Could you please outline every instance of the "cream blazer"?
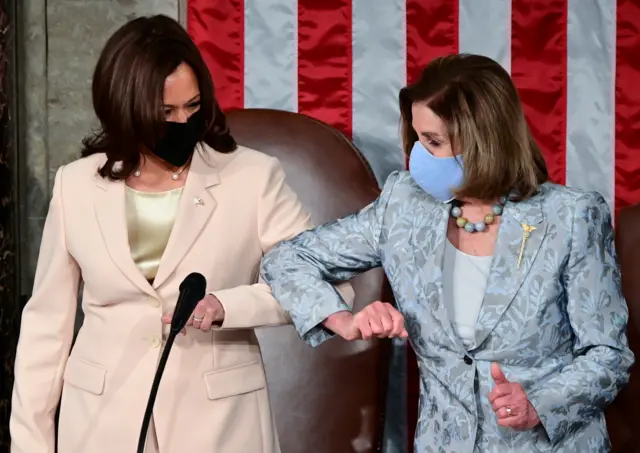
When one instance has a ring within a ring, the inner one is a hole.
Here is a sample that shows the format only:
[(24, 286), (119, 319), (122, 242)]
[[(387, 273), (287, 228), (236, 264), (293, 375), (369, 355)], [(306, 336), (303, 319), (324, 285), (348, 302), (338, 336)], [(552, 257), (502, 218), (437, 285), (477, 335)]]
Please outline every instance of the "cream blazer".
[[(222, 328), (205, 333), (189, 327), (187, 336), (178, 335), (170, 355), (155, 404), (154, 419), (160, 452), (275, 453), (280, 451), (270, 406), (260, 349), (253, 328), (289, 323), (266, 284), (258, 282), (259, 263), (264, 253), (277, 243), (310, 227), (310, 221), (293, 191), (285, 183), (284, 173), (276, 159), (243, 147), (230, 154), (222, 154), (200, 145), (189, 170), (175, 224), (153, 285), (148, 284), (130, 256), (125, 214), (125, 184), (102, 179), (95, 171), (106, 161), (104, 155), (93, 155), (58, 169), (43, 235), (33, 294), (23, 313), (16, 363), (10, 427), (13, 453), (55, 453), (54, 417), (61, 395), (58, 443), (59, 453), (134, 453), (152, 381), (162, 349), (162, 314), (173, 310), (181, 281), (191, 272), (200, 272), (207, 278), (207, 290), (215, 293), (226, 310)], [(82, 305), (85, 320), (71, 350), (79, 282), (84, 281)]]

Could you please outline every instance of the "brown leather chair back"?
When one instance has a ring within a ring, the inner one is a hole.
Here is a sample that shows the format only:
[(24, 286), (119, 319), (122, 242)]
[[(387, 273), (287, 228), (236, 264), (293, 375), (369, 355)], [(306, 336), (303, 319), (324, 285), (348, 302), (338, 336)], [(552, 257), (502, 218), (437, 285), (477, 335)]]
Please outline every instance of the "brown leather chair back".
[[(630, 346), (636, 356), (636, 361), (640, 360), (640, 262), (638, 258), (640, 254), (640, 205), (620, 210), (617, 216), (616, 225), (616, 248), (621, 268), (622, 288), (629, 310), (628, 335)], [(612, 453), (640, 453), (640, 369), (637, 365), (632, 368), (630, 381), (607, 411), (607, 423), (612, 443)]]
[[(384, 413), (388, 363), (389, 343), (381, 341), (365, 342), (347, 342), (337, 337), (316, 348), (311, 348), (300, 339), (292, 327), (259, 329), (258, 335), (264, 358), (271, 398), (283, 453), (308, 453), (375, 452), (380, 450)], [(284, 168), (287, 182), (296, 192), (317, 225), (357, 211), (375, 199), (380, 191), (370, 168), (360, 153), (341, 133), (325, 124), (300, 114), (264, 109), (247, 109), (231, 112), (228, 116), (231, 132), (238, 143), (278, 158)], [(352, 281), (356, 295), (356, 310), (375, 300), (389, 300), (383, 271), (376, 269), (357, 277)]]

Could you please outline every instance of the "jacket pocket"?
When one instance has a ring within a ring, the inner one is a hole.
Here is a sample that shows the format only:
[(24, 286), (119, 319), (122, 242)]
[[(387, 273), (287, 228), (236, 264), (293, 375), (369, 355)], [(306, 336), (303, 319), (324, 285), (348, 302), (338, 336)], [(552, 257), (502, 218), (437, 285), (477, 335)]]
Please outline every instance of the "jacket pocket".
[(266, 387), (266, 378), (260, 362), (249, 363), (230, 368), (217, 370), (205, 373), (204, 378), (208, 399), (214, 400), (256, 391)]
[(101, 395), (104, 391), (106, 375), (106, 369), (100, 366), (72, 356), (68, 360), (63, 377), (64, 382), (80, 389), (96, 395)]

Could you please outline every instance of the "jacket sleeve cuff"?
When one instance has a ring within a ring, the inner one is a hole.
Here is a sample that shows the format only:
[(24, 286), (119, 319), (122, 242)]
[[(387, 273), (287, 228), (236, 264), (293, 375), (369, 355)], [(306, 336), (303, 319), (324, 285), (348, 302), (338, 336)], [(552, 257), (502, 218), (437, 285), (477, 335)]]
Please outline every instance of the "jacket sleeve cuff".
[(222, 291), (212, 292), (208, 292), (207, 294), (211, 295), (218, 299), (223, 308), (224, 314), (223, 320), (214, 322), (213, 327), (215, 329), (229, 329), (236, 328), (239, 326), (237, 319), (239, 316), (238, 310), (233, 309), (239, 305), (233, 302), (233, 296), (223, 290)]
[(547, 436), (551, 445), (557, 444), (567, 433), (569, 426), (569, 415), (567, 406), (554, 399), (553, 395), (549, 395), (542, 392), (533, 392), (527, 395), (530, 402), (537, 412), (541, 425)]
[[(233, 288), (207, 293), (212, 295), (218, 299), (224, 310), (224, 317), (222, 321), (214, 322), (212, 328), (218, 330), (243, 329), (260, 327), (264, 325), (281, 325), (290, 323), (290, 321), (282, 311), (279, 311), (279, 307), (270, 307), (262, 306), (262, 301), (255, 302), (251, 297), (250, 288)], [(256, 306), (262, 309), (256, 310)]]
[(292, 321), (301, 338), (311, 346), (314, 347), (318, 346), (335, 335), (333, 332), (325, 328), (322, 323), (330, 316), (335, 313), (343, 311), (347, 311), (351, 312), (351, 307), (347, 304), (338, 296), (330, 302), (317, 305), (311, 308), (311, 313), (305, 313), (305, 316), (300, 316), (292, 315)]
[(218, 299), (224, 310), (224, 317), (222, 322), (214, 323), (214, 329), (243, 329), (273, 326), (287, 325), (291, 323), (290, 318), (272, 296), (269, 287), (265, 284), (255, 284), (208, 292)]

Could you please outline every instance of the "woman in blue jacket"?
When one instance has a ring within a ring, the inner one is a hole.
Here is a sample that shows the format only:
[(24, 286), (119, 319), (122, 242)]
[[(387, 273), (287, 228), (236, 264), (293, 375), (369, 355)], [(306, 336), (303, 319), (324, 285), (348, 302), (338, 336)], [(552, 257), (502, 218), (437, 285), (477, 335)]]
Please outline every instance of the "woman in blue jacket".
[[(457, 55), (434, 60), (426, 67), (420, 79), (400, 92), (404, 150), (409, 158), (409, 172), (395, 172), (388, 179), (379, 198), (359, 212), (304, 233), (275, 247), (263, 260), (262, 274), (280, 303), (289, 313), (302, 338), (316, 346), (334, 333), (348, 339), (407, 335), (418, 357), (421, 380), (420, 410), (415, 442), (415, 452), (604, 452), (610, 449), (603, 411), (627, 381), (633, 358), (625, 334), (628, 312), (621, 290), (610, 211), (601, 195), (550, 183), (541, 151), (531, 137), (517, 93), (508, 73), (489, 57)], [(330, 283), (346, 280), (362, 272), (382, 265), (394, 291), (397, 308), (378, 301), (354, 316)]]

